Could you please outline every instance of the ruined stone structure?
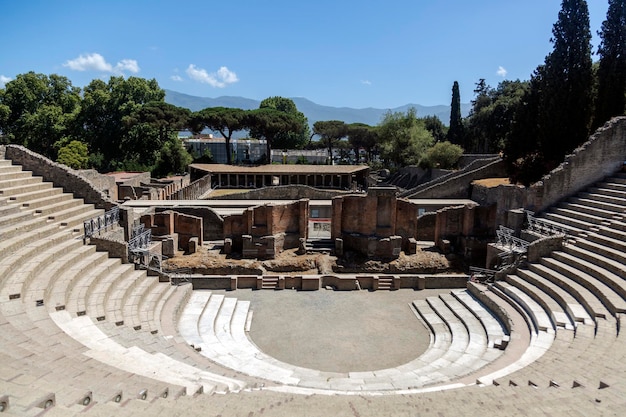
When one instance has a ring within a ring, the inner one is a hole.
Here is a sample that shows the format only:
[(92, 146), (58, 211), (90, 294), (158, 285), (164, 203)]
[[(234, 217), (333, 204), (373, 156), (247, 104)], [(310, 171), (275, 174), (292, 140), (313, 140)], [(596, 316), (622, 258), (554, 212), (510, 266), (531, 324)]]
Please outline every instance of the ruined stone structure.
[(366, 195), (353, 195), (333, 198), (331, 238), (335, 243), (335, 250), (337, 255), (341, 255), (347, 251), (354, 251), (371, 258), (395, 258), (399, 256), (402, 249), (414, 253), (416, 246), (418, 207), (408, 201), (396, 199), (395, 188), (389, 187), (371, 187)]
[(300, 248), (301, 242), (306, 241), (308, 234), (308, 224), (309, 200), (304, 199), (290, 204), (270, 204), (246, 209), (243, 214), (226, 216), (224, 220), (224, 236), (225, 242), (224, 249), (227, 254), (234, 252), (240, 253), (246, 258), (271, 258), (285, 249)]
[(176, 250), (180, 249), (186, 252), (195, 252), (196, 245), (202, 245), (203, 241), (203, 220), (199, 217), (184, 214), (174, 211), (169, 210), (158, 213), (143, 215), (140, 220), (145, 227), (152, 230), (153, 237), (161, 239), (163, 255), (168, 256), (173, 256)]
[(487, 250), (487, 244), (494, 238), (496, 226), (495, 220), (496, 206), (485, 207), (474, 204), (456, 207), (452, 207), (439, 210), (436, 214), (436, 222), (433, 239), (438, 247), (445, 253), (452, 252), (462, 254), (464, 258), (475, 264), (480, 264), (484, 261)]

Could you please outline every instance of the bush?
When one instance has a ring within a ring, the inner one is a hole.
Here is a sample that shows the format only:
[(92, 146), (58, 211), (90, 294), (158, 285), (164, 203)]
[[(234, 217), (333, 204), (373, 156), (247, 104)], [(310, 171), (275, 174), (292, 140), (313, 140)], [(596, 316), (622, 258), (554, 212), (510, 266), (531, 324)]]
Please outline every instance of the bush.
[(436, 144), (427, 150), (422, 166), (434, 168), (449, 169), (454, 167), (463, 153), (463, 148), (448, 141), (444, 141)]

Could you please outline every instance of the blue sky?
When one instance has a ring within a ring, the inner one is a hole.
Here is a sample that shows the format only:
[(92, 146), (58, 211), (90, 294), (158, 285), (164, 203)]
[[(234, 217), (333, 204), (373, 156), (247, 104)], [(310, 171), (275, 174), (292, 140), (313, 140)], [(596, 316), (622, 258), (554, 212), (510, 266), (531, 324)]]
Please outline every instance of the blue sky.
[[(317, 103), (330, 106), (392, 108), (411, 103), (426, 105), (450, 104), (453, 81), (460, 82), (462, 102), (470, 102), (476, 81), (483, 77), (492, 86), (505, 79), (526, 79), (552, 49), (549, 39), (562, 2), (555, 0), (496, 1), (492, 0), (436, 0), (338, 1), (235, 0), (218, 2), (207, 0), (176, 1), (156, 0), (67, 0), (5, 1), (0, 4), (0, 86), (17, 75), (30, 71), (67, 76), (75, 86), (83, 87), (95, 78), (107, 79), (112, 75), (137, 76), (156, 79), (161, 87), (203, 97), (234, 96), (261, 99), (271, 96), (305, 97)], [(605, 18), (608, 2), (603, 0), (589, 0), (594, 52), (598, 43), (597, 32)]]

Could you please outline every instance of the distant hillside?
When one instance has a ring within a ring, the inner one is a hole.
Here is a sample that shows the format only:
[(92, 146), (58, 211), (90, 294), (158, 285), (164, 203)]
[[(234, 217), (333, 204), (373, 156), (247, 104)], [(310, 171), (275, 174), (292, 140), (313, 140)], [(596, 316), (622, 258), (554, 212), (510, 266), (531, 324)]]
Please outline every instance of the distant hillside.
[[(295, 97), (292, 99), (298, 108), (307, 118), (311, 127), (316, 121), (325, 120), (339, 120), (349, 123), (361, 122), (370, 125), (377, 125), (381, 120), (385, 112), (389, 110), (393, 112), (404, 112), (411, 107), (416, 107), (419, 118), (430, 115), (436, 115), (444, 124), (448, 125), (450, 117), (450, 105), (426, 106), (415, 104), (409, 104), (391, 109), (364, 108), (359, 109), (344, 107), (335, 107), (319, 105), (305, 98)], [(193, 96), (165, 89), (166, 95), (165, 101), (174, 105), (196, 111), (209, 107), (232, 107), (246, 110), (258, 108), (260, 101), (241, 97), (225, 96), (214, 98)], [(462, 115), (466, 117), (471, 108), (471, 104), (461, 104)]]

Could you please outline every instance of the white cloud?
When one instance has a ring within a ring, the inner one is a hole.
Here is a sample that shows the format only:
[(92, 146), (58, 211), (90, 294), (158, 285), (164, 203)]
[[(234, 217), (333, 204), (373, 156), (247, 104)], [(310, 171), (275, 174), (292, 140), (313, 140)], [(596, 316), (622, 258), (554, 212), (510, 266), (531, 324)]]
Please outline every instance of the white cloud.
[(361, 80), (361, 82), (363, 85), (367, 85), (368, 86), (372, 85), (372, 82), (368, 80)]
[(496, 74), (501, 77), (505, 78), (508, 72), (504, 67), (500, 66), (499, 66), (497, 71)]
[(126, 59), (122, 60), (116, 64), (115, 68), (115, 72), (121, 72), (128, 71), (133, 73), (137, 73), (141, 70), (140, 69), (136, 60)]
[(217, 72), (209, 73), (204, 69), (196, 67), (194, 64), (190, 64), (186, 71), (187, 74), (191, 79), (201, 83), (205, 83), (217, 88), (223, 88), (230, 84), (238, 82), (239, 80), (236, 74), (224, 66), (220, 67)]
[(181, 82), (183, 81), (182, 77), (181, 77), (178, 75), (173, 75), (169, 78), (172, 80), (177, 82)]
[(3, 75), (0, 75), (0, 88), (4, 88), (6, 84), (7, 83), (12, 80), (11, 78)]
[(126, 71), (136, 73), (140, 71), (140, 69), (136, 60), (128, 59), (124, 59), (120, 61), (114, 66), (106, 61), (104, 57), (97, 53), (81, 55), (77, 58), (67, 61), (62, 65), (76, 71), (95, 71), (113, 73), (122, 73)]

